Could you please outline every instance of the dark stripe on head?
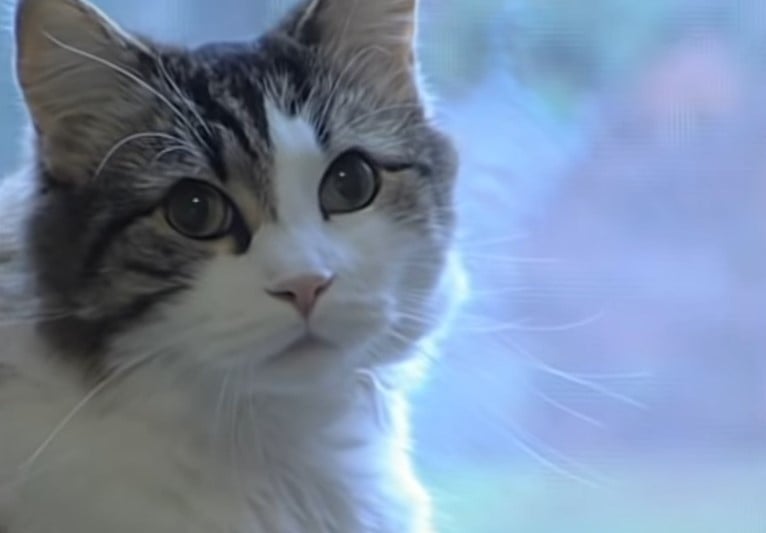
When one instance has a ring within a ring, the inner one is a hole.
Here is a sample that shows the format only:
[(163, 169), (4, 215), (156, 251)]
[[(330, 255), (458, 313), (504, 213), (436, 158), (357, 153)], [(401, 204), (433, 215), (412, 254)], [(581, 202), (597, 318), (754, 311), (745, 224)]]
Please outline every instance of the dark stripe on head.
[(244, 129), (236, 117), (211, 95), (209, 86), (210, 80), (204, 72), (200, 71), (187, 80), (186, 86), (192, 99), (198, 106), (203, 116), (206, 121), (220, 124), (234, 135), (243, 150), (252, 157), (257, 157)]
[(222, 139), (209, 128), (201, 127), (197, 129), (199, 136), (205, 141), (204, 151), (210, 165), (214, 173), (222, 183), (228, 182), (228, 173), (225, 160), (223, 156)]
[(265, 76), (271, 78), (286, 77), (294, 91), (286, 95), (287, 101), (282, 102), (285, 106), (285, 110), (291, 115), (297, 114), (305, 105), (311, 95), (314, 78), (311, 63), (312, 56), (310, 50), (296, 41), (281, 34), (276, 34), (264, 38), (261, 42), (261, 54), (263, 58), (264, 68), (267, 72)]
[(254, 87), (247, 78), (247, 74), (239, 71), (232, 70), (232, 74), (229, 79), (229, 88), (231, 97), (236, 99), (242, 106), (247, 113), (254, 129), (261, 135), (264, 140), (268, 141), (268, 126), (263, 95), (262, 92)]
[(251, 44), (216, 43), (202, 46), (196, 50), (196, 55), (206, 64), (210, 65), (212, 75), (221, 79), (225, 80), (229, 94), (232, 98), (237, 99), (248, 114), (254, 128), (262, 135), (266, 135), (268, 129), (262, 91), (258, 82), (263, 66), (255, 47)]

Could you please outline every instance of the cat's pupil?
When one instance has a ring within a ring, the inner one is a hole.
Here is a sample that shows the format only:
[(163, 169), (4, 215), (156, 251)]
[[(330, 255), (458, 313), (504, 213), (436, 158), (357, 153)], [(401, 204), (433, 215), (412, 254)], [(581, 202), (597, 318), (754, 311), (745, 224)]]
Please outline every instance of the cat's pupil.
[(338, 168), (335, 178), (335, 188), (340, 195), (351, 202), (355, 202), (367, 195), (372, 185), (366, 174), (366, 168), (361, 165)]
[(186, 181), (176, 186), (169, 196), (166, 205), (166, 216), (172, 227), (186, 236), (199, 239), (220, 236), (227, 231), (230, 224), (230, 210), (228, 204), (217, 190), (205, 184)]
[(178, 202), (175, 216), (180, 225), (188, 229), (200, 230), (204, 229), (207, 220), (210, 212), (210, 207), (206, 198), (200, 195), (196, 194), (182, 199)]

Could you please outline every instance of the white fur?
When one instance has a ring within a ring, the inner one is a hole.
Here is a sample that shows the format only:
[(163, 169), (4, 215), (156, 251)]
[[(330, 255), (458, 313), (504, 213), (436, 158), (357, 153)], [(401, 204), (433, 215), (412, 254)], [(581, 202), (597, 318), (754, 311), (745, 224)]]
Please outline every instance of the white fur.
[[(408, 295), (422, 293), (423, 274), (412, 276), (412, 264), (425, 265), (416, 235), (395, 226), (373, 208), (325, 222), (317, 204), (317, 189), (330, 156), (322, 152), (307, 121), (284, 117), (273, 105), (267, 110), (276, 152), (276, 192), (281, 222), (258, 229), (247, 255), (217, 257), (201, 275), (195, 289), (158, 312), (154, 321), (118, 339), (112, 352), (115, 377), (91, 396), (69, 367), (56, 365), (32, 331), (20, 326), (0, 329), (0, 532), (5, 533), (430, 533), (429, 501), (413, 475), (409, 457), (405, 393), (393, 388), (387, 376), (402, 369), (394, 365), (421, 349), (392, 332), (405, 318), (401, 313), (428, 315), (447, 308), (455, 293), (455, 269), (450, 268), (435, 285), (433, 297), (416, 306)], [(284, 277), (325, 271), (337, 276), (333, 285), (321, 298), (310, 323), (311, 330), (331, 344), (324, 348), (288, 350), (307, 329), (294, 308), (267, 295), (266, 290)]]

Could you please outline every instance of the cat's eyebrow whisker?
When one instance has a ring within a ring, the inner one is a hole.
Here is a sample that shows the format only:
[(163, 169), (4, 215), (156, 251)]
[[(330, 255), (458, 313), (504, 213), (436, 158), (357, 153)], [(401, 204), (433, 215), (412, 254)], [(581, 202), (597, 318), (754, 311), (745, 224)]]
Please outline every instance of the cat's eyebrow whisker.
[(167, 69), (161, 56), (155, 55), (154, 58), (160, 72), (162, 79), (166, 82), (185, 108), (192, 113), (201, 128), (209, 134), (212, 134), (209, 124), (204, 120), (197, 109), (195, 104), (183, 93), (178, 85), (167, 70)]
[(161, 139), (165, 140), (178, 141), (179, 139), (169, 134), (158, 132), (141, 132), (125, 136), (125, 137), (115, 143), (107, 152), (96, 169), (93, 179), (97, 180), (113, 156), (123, 147), (132, 142), (143, 139)]
[(150, 167), (154, 165), (160, 161), (164, 157), (169, 154), (174, 152), (181, 151), (185, 152), (193, 156), (199, 155), (187, 145), (177, 145), (165, 148), (157, 153), (152, 159), (150, 163)]
[(418, 106), (411, 104), (400, 104), (381, 107), (368, 112), (357, 115), (353, 115), (350, 119), (341, 123), (338, 127), (338, 129), (352, 130), (362, 122), (376, 117), (381, 114), (390, 113), (396, 111), (415, 111), (419, 109)]
[(63, 42), (47, 32), (43, 32), (44, 36), (53, 43), (63, 49), (86, 59), (93, 61), (114, 71), (124, 76), (157, 98), (171, 110), (175, 116), (181, 120), (195, 137), (201, 146), (207, 146), (205, 142), (184, 114), (164, 95), (150, 84), (134, 73), (99, 56), (88, 52)]
[[(328, 92), (329, 96), (324, 98), (324, 102), (319, 112), (319, 118), (321, 122), (326, 122), (330, 114), (335, 103), (334, 97), (340, 84), (346, 81), (347, 77), (358, 73), (353, 69), (357, 68), (357, 64), (368, 54), (373, 50), (369, 47), (364, 47), (356, 52), (346, 64), (340, 74), (334, 78)], [(319, 90), (318, 85), (316, 90)]]

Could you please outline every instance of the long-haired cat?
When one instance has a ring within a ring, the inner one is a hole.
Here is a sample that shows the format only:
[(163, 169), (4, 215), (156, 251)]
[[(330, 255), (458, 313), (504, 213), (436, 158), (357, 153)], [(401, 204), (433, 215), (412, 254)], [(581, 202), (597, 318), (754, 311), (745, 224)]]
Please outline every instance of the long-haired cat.
[(16, 17), (16, 74), (30, 115), (31, 153), (27, 167), (0, 185), (0, 530), (4, 533), (422, 533), (432, 530), (428, 499), (409, 463), (406, 400), (408, 369), (428, 357), (426, 344), (452, 307), (459, 272), (451, 248), (454, 230), (453, 189), (457, 161), (450, 141), (434, 127), (419, 89), (415, 45), (416, 0), (313, 0), (298, 6), (274, 29), (253, 42), (214, 44), (192, 49), (168, 46), (125, 32), (83, 0), (18, 0)]

